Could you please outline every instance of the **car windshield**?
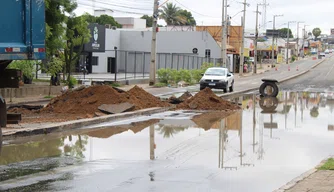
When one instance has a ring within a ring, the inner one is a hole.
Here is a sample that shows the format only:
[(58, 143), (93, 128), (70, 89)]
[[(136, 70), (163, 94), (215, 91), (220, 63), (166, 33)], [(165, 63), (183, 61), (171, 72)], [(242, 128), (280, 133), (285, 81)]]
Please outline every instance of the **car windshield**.
[(205, 75), (212, 76), (225, 76), (226, 74), (226, 70), (224, 69), (210, 68), (206, 70)]

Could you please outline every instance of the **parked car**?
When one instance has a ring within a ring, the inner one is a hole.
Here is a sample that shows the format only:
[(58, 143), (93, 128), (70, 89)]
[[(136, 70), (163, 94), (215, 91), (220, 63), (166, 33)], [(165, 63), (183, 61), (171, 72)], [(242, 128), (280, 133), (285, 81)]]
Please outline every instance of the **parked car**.
[(329, 50), (327, 48), (325, 51), (325, 54), (329, 54)]
[(325, 52), (320, 52), (319, 56), (322, 57), (326, 57), (326, 56)]
[(232, 73), (231, 74), (227, 68), (219, 67), (211, 67), (213, 68), (208, 68), (203, 75), (203, 76), (200, 81), (200, 90), (205, 89), (206, 87), (219, 89), (223, 89), (225, 93), (226, 93), (228, 88), (230, 92), (233, 92), (234, 86), (234, 76)]

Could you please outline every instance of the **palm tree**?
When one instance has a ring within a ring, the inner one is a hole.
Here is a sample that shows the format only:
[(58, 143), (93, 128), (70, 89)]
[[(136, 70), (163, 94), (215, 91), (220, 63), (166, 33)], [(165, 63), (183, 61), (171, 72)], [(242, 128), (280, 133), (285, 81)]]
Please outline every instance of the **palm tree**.
[(170, 3), (165, 3), (167, 4), (163, 6), (161, 10), (159, 10), (160, 14), (159, 18), (164, 20), (167, 24), (168, 25), (177, 25), (182, 24), (187, 20), (180, 14), (181, 12), (179, 11), (181, 11), (180, 7), (177, 7), (176, 4)]
[(164, 136), (162, 137), (166, 138), (169, 138), (178, 133), (185, 130), (186, 129), (188, 128), (185, 127), (169, 125), (163, 125), (159, 124), (159, 128), (155, 129), (160, 132), (159, 133), (159, 134), (163, 134)]

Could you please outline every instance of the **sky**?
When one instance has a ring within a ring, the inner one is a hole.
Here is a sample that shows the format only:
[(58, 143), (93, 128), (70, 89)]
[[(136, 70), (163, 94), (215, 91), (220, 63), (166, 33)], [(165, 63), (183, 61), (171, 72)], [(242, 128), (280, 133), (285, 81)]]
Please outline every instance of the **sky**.
[[(332, 24), (334, 0), (266, 0), (266, 4), (270, 4), (266, 7), (266, 20), (265, 25), (263, 25), (264, 6), (259, 6), (259, 11), (262, 13), (259, 16), (259, 26), (263, 32), (264, 28), (260, 27), (266, 25), (268, 30), (273, 28), (273, 15), (284, 15), (281, 17), (276, 17), (276, 28), (280, 28), (287, 27), (287, 23), (292, 21), (289, 26), (295, 36), (297, 32), (297, 22), (301, 22), (299, 25), (299, 35), (301, 35), (305, 24), (306, 26), (306, 31), (310, 32), (313, 28), (318, 27), (322, 30), (322, 34), (330, 34), (330, 29), (334, 27), (334, 23)], [(153, 0), (77, 0), (79, 7), (76, 11), (77, 16), (86, 12), (93, 14), (93, 9), (103, 9), (105, 8), (114, 10), (114, 17), (120, 16), (135, 17), (139, 18), (144, 14), (152, 15), (153, 7)], [(197, 25), (221, 25), (222, 21), (222, 0), (169, 0), (169, 2), (175, 3), (178, 7), (190, 11), (196, 20)], [(227, 0), (228, 7), (227, 10), (227, 14), (232, 17), (231, 21), (231, 25), (241, 25), (241, 20), (244, 0)], [(246, 9), (246, 32), (254, 32), (256, 24), (256, 10), (257, 4), (264, 4), (264, 0), (246, 0), (249, 5)], [(164, 21), (159, 20), (158, 24), (165, 24)], [(164, 3), (167, 0), (159, 0), (160, 4)]]

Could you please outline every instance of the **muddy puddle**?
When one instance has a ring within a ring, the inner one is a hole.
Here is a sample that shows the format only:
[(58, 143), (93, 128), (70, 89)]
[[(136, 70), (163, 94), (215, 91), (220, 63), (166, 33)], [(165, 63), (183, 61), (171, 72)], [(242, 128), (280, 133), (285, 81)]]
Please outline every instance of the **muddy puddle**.
[[(0, 174), (2, 179), (0, 183), (0, 189), (22, 189), (48, 179), (41, 179), (41, 175), (58, 176), (45, 183), (37, 186), (47, 188), (39, 191), (72, 191), (93, 191), (99, 189), (110, 191), (195, 191), (220, 191), (224, 189), (228, 191), (273, 191), (301, 174), (317, 165), (322, 159), (334, 154), (334, 97), (329, 94), (320, 93), (292, 92), (279, 93), (278, 99), (262, 99), (253, 94), (230, 99), (235, 103), (239, 103), (243, 110), (226, 117), (222, 114), (215, 112), (208, 113), (190, 110), (167, 112), (125, 120), (86, 127), (78, 130), (61, 133), (53, 133), (48, 135), (27, 137), (5, 141), (2, 147), (0, 159)], [(21, 178), (26, 175), (30, 175), (29, 180)]]

